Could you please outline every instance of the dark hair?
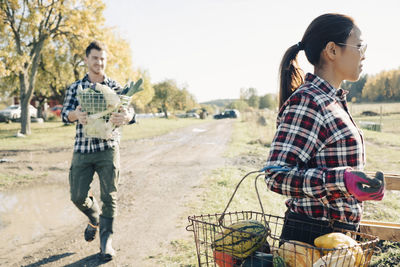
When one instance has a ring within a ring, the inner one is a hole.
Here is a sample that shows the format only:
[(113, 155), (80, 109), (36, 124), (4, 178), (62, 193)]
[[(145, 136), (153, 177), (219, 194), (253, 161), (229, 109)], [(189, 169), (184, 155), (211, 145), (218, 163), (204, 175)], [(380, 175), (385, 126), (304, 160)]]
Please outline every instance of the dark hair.
[(106, 51), (106, 47), (105, 44), (99, 41), (95, 40), (96, 41), (92, 41), (86, 49), (86, 57), (88, 57), (92, 49), (95, 49), (101, 51)]
[(299, 51), (304, 50), (308, 61), (315, 66), (321, 63), (320, 60), (321, 51), (325, 48), (328, 43), (332, 41), (336, 43), (345, 43), (350, 34), (350, 33), (354, 26), (354, 20), (348, 16), (340, 14), (324, 14), (314, 19), (308, 27), (305, 32), (302, 39), (299, 43), (292, 46), (286, 51), (282, 59), (280, 67), (280, 82), (279, 107), (281, 107), (284, 103), (296, 89), (304, 83), (304, 73), (298, 65), (297, 58)]

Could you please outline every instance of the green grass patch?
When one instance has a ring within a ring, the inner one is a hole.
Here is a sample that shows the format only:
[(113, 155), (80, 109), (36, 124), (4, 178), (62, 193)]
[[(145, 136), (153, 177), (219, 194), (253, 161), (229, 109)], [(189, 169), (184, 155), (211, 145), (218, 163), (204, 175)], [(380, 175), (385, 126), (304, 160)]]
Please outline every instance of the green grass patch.
[(373, 267), (389, 267), (400, 266), (400, 242), (394, 242), (380, 241), (378, 247), (379, 247), (378, 251), (372, 258), (370, 266)]
[(386, 114), (382, 116), (355, 116), (354, 119), (357, 124), (360, 125), (364, 122), (372, 122), (380, 125), (381, 129), (381, 132), (386, 133), (388, 133), (397, 134), (400, 127), (400, 114)]
[[(276, 126), (275, 121), (276, 113), (269, 111), (261, 111), (257, 112), (251, 112), (243, 113), (240, 121), (235, 123), (234, 130), (231, 142), (225, 154), (226, 157), (231, 158), (241, 155), (248, 155), (248, 154), (265, 156), (268, 151), (275, 132)], [(261, 123), (265, 120), (265, 124)]]
[(357, 116), (358, 115), (365, 111), (371, 111), (380, 114), (399, 113), (400, 111), (399, 107), (400, 103), (358, 103), (352, 104), (354, 103), (348, 103), (349, 109), (351, 113)]
[[(365, 139), (368, 142), (370, 142), (376, 145), (383, 146), (395, 146), (400, 147), (400, 142), (399, 133), (391, 132), (379, 132), (368, 130), (363, 130)], [(400, 125), (396, 128), (400, 129)], [(399, 125), (400, 123), (400, 118), (399, 120)]]
[(23, 175), (15, 174), (0, 174), (0, 188), (5, 188), (9, 185), (22, 184), (33, 180), (38, 178), (39, 177), (35, 174), (21, 174)]
[[(42, 150), (54, 148), (72, 148), (74, 143), (75, 133), (75, 124), (64, 125), (62, 122), (47, 122), (43, 123), (31, 123), (31, 135), (23, 137), (16, 137), (16, 133), (20, 131), (20, 123), (13, 123), (9, 124), (3, 123), (0, 124), (0, 150)], [(195, 124), (205, 123), (205, 120), (193, 119), (173, 119), (156, 118), (152, 119), (146, 119), (140, 120), (138, 124), (128, 125), (124, 126), (122, 130), (122, 141), (132, 140), (144, 138), (148, 138), (161, 135), (173, 130)]]
[(31, 134), (24, 137), (16, 137), (16, 135), (20, 130), (20, 123), (0, 124), (0, 150), (38, 150), (52, 148), (67, 148), (72, 147), (75, 134), (75, 125), (64, 126), (64, 124), (60, 122), (47, 122), (43, 123), (31, 123)]
[(191, 241), (182, 239), (180, 240), (175, 240), (170, 242), (168, 252), (164, 254), (160, 254), (148, 257), (148, 259), (154, 261), (157, 266), (173, 267), (177, 266), (184, 267), (193, 267), (197, 266), (197, 259), (195, 254), (185, 254), (181, 252), (186, 251), (193, 251), (194, 247)]
[(165, 134), (173, 130), (191, 125), (199, 124), (212, 120), (210, 119), (206, 120), (202, 120), (191, 118), (186, 118), (182, 119), (178, 118), (167, 119), (163, 118), (155, 118), (151, 119), (146, 119), (140, 120), (138, 124), (127, 125), (123, 127), (122, 136), (122, 141), (127, 140), (135, 140), (144, 138), (148, 138)]

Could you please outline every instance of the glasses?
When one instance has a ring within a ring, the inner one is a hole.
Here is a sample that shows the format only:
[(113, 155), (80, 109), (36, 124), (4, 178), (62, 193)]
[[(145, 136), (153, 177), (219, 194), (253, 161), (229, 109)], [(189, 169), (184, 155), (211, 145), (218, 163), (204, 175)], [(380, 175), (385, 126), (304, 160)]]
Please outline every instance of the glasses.
[(353, 47), (358, 49), (362, 55), (366, 55), (365, 54), (367, 48), (367, 44), (357, 45), (358, 46), (354, 45), (353, 45), (342, 43), (338, 43), (336, 44), (341, 45)]

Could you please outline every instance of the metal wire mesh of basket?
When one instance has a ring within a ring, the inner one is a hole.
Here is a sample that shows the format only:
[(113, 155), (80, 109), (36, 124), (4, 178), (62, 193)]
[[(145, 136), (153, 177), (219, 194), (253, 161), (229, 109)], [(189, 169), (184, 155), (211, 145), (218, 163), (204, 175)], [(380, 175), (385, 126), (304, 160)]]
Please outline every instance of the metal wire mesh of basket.
[(83, 126), (83, 131), (86, 137), (91, 137), (104, 139), (108, 139), (112, 137), (112, 132), (115, 128), (109, 120), (112, 112), (117, 112), (122, 107), (128, 108), (128, 107), (132, 97), (124, 95), (119, 95), (115, 93), (104, 93), (89, 89), (90, 90), (78, 90), (77, 97), (82, 108), (82, 111), (88, 113), (88, 120), (87, 124)]
[[(330, 249), (319, 248), (303, 242), (281, 239), (281, 232), (286, 218), (265, 213), (257, 190), (257, 178), (265, 174), (258, 175), (255, 180), (255, 188), (262, 212), (250, 211), (226, 212), (241, 182), (249, 175), (256, 172), (252, 172), (244, 176), (237, 186), (223, 213), (188, 216), (189, 224), (186, 229), (193, 232), (196, 247), (198, 266), (238, 267), (267, 267), (271, 266), (302, 267), (308, 266), (317, 267), (327, 266), (331, 267), (358, 266), (368, 266), (376, 245), (379, 240), (377, 237), (357, 232), (332, 228), (332, 231), (339, 235), (352, 239), (355, 244), (342, 246)], [(309, 223), (307, 229), (312, 229), (314, 235), (318, 236), (323, 233), (322, 225)], [(293, 227), (292, 231), (303, 231), (302, 227)], [(298, 224), (305, 225), (303, 221)]]

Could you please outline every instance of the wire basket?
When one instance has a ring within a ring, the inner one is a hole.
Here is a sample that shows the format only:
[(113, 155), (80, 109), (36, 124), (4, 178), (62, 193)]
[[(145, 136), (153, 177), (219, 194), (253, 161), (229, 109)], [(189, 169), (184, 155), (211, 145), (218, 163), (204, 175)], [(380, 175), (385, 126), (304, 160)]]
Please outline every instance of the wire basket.
[(83, 112), (88, 112), (88, 120), (86, 125), (83, 125), (83, 132), (86, 138), (87, 137), (106, 139), (111, 139), (113, 130), (116, 128), (109, 120), (112, 112), (118, 112), (121, 107), (128, 108), (131, 101), (131, 96), (113, 94), (107, 93), (100, 93), (92, 90), (88, 92), (86, 91), (78, 91), (77, 96)]
[[(329, 249), (320, 248), (301, 242), (281, 239), (282, 228), (286, 218), (264, 213), (257, 187), (257, 178), (266, 174), (259, 174), (255, 180), (255, 188), (262, 212), (250, 211), (226, 212), (239, 186), (246, 177), (255, 172), (251, 172), (244, 176), (237, 186), (223, 213), (188, 216), (189, 224), (186, 229), (193, 232), (196, 247), (198, 266), (238, 267), (270, 267), (274, 266), (299, 267), (311, 266), (320, 267), (368, 266), (376, 245), (379, 240), (376, 236), (340, 229), (332, 228), (333, 232), (339, 232), (357, 241), (355, 245)], [(299, 221), (299, 225), (307, 225), (307, 229), (313, 229), (313, 234), (319, 236), (323, 231), (323, 226), (310, 223), (306, 224)], [(294, 227), (293, 231), (302, 231), (301, 227)], [(264, 227), (264, 231), (258, 230)]]

